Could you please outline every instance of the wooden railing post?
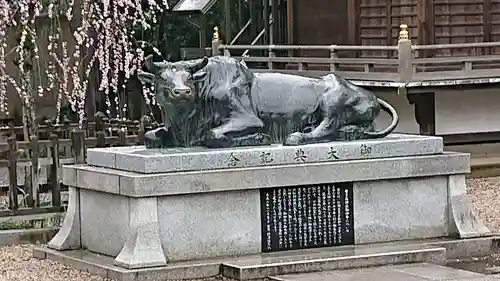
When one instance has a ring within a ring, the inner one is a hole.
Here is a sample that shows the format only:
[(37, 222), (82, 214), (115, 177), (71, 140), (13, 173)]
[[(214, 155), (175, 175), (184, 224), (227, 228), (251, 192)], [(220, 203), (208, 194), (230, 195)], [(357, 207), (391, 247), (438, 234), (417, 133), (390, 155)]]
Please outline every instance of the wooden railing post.
[(336, 55), (335, 45), (331, 45), (330, 48), (329, 53), (330, 51), (330, 61), (331, 59), (330, 66), (330, 72), (335, 72), (337, 69), (337, 65), (334, 61), (336, 58), (337, 60), (337, 53)]
[(151, 119), (148, 115), (144, 115), (140, 120), (139, 122), (138, 141), (141, 145), (145, 144), (145, 134), (148, 130), (148, 127), (151, 123)]
[(59, 169), (60, 162), (59, 159), (59, 140), (57, 134), (52, 133), (50, 137), (52, 146), (51, 153), (52, 162), (51, 171), (51, 180), (52, 202), (52, 206), (56, 207), (57, 206), (61, 206), (60, 186)]
[(83, 164), (86, 162), (85, 159), (85, 145), (84, 132), (83, 130), (79, 128), (75, 128), (71, 133), (72, 146), (75, 160), (75, 164)]
[(100, 114), (96, 114), (96, 118), (95, 121), (96, 123), (95, 128), (97, 141), (96, 146), (99, 147), (105, 147), (105, 136), (106, 138), (105, 129), (105, 120), (104, 122), (105, 115), (100, 112), (97, 112)]
[(127, 127), (124, 127), (123, 124), (118, 129), (117, 136), (118, 134), (118, 145), (121, 146), (126, 146), (127, 144)]
[(268, 48), (268, 55), (269, 59), (268, 64), (268, 69), (271, 70), (275, 67), (274, 66), (273, 58), (277, 57), (276, 56), (274, 49), (274, 45), (269, 45)]
[[(212, 41), (212, 56), (216, 56), (221, 54), (220, 50), (221, 42), (218, 30), (218, 27), (214, 27), (214, 31)], [(225, 55), (225, 52), (224, 53)]]
[(30, 139), (31, 161), (31, 190), (29, 190), (30, 187), (28, 186), (26, 191), (28, 192), (28, 198), (27, 202), (29, 207), (40, 207), (39, 192), (38, 168), (39, 164), (39, 144), (37, 136), (31, 136)]
[(407, 83), (412, 81), (414, 68), (413, 67), (413, 53), (411, 43), (408, 32), (408, 26), (405, 24), (401, 24), (400, 27), (398, 45), (399, 77), (400, 75), (399, 82)]
[(9, 174), (9, 206), (10, 210), (18, 210), (18, 201), (17, 178), (17, 165), (18, 159), (17, 142), (15, 134), (14, 134), (8, 138), (8, 160), (9, 168), (8, 166)]

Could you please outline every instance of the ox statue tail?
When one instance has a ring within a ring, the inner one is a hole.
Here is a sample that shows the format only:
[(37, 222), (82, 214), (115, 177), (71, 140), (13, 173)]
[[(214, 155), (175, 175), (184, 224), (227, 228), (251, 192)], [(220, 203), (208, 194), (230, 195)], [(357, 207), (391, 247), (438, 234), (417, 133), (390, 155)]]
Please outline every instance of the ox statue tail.
[(395, 108), (385, 101), (379, 98), (377, 98), (377, 100), (381, 106), (382, 109), (386, 112), (392, 117), (392, 121), (390, 125), (385, 129), (381, 131), (377, 132), (365, 132), (367, 138), (381, 138), (385, 137), (391, 133), (395, 130), (399, 122), (399, 117), (395, 109)]

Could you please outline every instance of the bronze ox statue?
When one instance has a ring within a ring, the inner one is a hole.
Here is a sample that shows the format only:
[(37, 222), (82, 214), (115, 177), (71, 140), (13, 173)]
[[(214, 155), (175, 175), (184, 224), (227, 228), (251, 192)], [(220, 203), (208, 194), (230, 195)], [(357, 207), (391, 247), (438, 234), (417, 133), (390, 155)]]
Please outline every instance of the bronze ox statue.
[[(146, 133), (146, 146), (152, 147), (203, 146), (211, 148), (219, 148), (250, 145), (259, 145), (282, 141), (284, 145), (295, 145), (344, 140), (384, 138), (395, 129), (399, 121), (397, 113), (391, 105), (375, 96), (372, 92), (357, 86), (336, 74), (332, 73), (320, 78), (314, 78), (278, 73), (254, 73), (242, 62), (230, 57), (218, 56), (187, 61), (171, 62), (154, 62), (152, 56), (148, 56), (145, 63), (146, 71), (139, 71), (138, 76), (143, 83), (154, 85), (156, 99), (162, 110), (166, 126)], [(381, 108), (392, 116), (392, 123), (382, 131), (375, 131), (374, 120), (380, 112)]]

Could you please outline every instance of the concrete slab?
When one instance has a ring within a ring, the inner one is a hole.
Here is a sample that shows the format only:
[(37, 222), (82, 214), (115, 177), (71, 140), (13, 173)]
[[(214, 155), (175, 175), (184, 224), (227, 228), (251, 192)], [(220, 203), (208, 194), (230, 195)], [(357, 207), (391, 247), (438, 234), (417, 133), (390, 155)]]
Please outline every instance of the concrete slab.
[(444, 264), (446, 260), (445, 249), (438, 247), (431, 247), (415, 245), (386, 245), (382, 246), (363, 247), (357, 246), (295, 251), (289, 251), (285, 253), (276, 253), (255, 255), (232, 260), (223, 263), (221, 269), (223, 276), (240, 280), (247, 280), (264, 278), (269, 276), (294, 273), (323, 271), (352, 268), (376, 266), (391, 264), (397, 264), (411, 262), (427, 262), (440, 264)]
[(126, 269), (114, 265), (114, 258), (97, 254), (84, 250), (77, 250), (59, 251), (40, 247), (34, 249), (34, 257), (40, 259), (47, 259), (60, 262), (71, 267), (103, 277), (112, 279), (117, 281), (170, 280), (195, 279), (200, 278), (211, 277), (219, 275), (220, 265), (223, 260), (208, 260), (184, 262), (176, 262), (170, 263), (165, 266), (145, 269)]
[(416, 276), (412, 276), (383, 268), (360, 268), (362, 269), (319, 272), (293, 275), (273, 276), (269, 278), (272, 280), (279, 281), (372, 281), (376, 280), (393, 281), (425, 281), (427, 280)]
[[(486, 237), (470, 239), (431, 239), (415, 241), (394, 242), (320, 249), (315, 249), (281, 252), (233, 258), (206, 259), (187, 262), (168, 262), (166, 266), (144, 269), (126, 269), (114, 265), (114, 258), (100, 255), (87, 251), (78, 250), (60, 251), (44, 248), (35, 248), (34, 257), (40, 259), (48, 259), (61, 262), (66, 265), (116, 280), (121, 281), (150, 280), (174, 280), (210, 277), (220, 275), (221, 264), (233, 264), (239, 267), (250, 266), (257, 264), (262, 264), (267, 261), (267, 266), (278, 266), (282, 264), (298, 264), (335, 256), (340, 261), (342, 257), (341, 252), (352, 256), (354, 252), (359, 255), (364, 254), (364, 258), (344, 260), (344, 263), (352, 267), (367, 266), (367, 259), (370, 253), (374, 259), (376, 254), (385, 252), (406, 250), (442, 247), (446, 247), (446, 258), (451, 259), (470, 254), (478, 254), (487, 255), (499, 251), (498, 242), (500, 237)], [(378, 262), (396, 262), (392, 255), (379, 257)], [(420, 279), (407, 274), (408, 279), (400, 279), (403, 281)], [(396, 270), (391, 273), (395, 278), (403, 274)], [(401, 262), (411, 262), (410, 256), (406, 254), (406, 259)], [(297, 279), (302, 275), (286, 275)], [(323, 278), (328, 278), (331, 273), (321, 272), (319, 274), (327, 273)], [(317, 276), (311, 273), (303, 276), (313, 277)], [(373, 279), (366, 280), (390, 280), (385, 278)], [(231, 267), (225, 266), (227, 275)], [(419, 270), (408, 268), (407, 272)], [(297, 269), (307, 269), (307, 267), (297, 267)], [(314, 279), (304, 279), (308, 281), (314, 281)], [(321, 281), (330, 279), (317, 279)], [(400, 258), (405, 256), (400, 253)], [(233, 276), (238, 273), (233, 271)], [(474, 250), (479, 246), (480, 250)], [(363, 279), (351, 279), (357, 281)]]
[(433, 264), (420, 263), (414, 264), (406, 264), (402, 265), (355, 269), (320, 272), (302, 274), (274, 276), (270, 277), (271, 280), (282, 281), (368, 281), (375, 280), (398, 281), (462, 281), (485, 281), (500, 280), (500, 276), (488, 276), (463, 270), (455, 269)]
[(500, 236), (493, 236), (489, 237), (485, 237), (462, 239), (455, 239), (451, 238), (439, 239), (435, 241), (423, 242), (430, 245), (438, 246), (446, 248), (447, 259), (456, 259), (476, 257), (483, 257), (488, 256), (494, 253), (500, 253)]
[(484, 277), (483, 274), (476, 273), (469, 271), (451, 268), (449, 267), (431, 264), (423, 263), (419, 263), (415, 264), (407, 264), (392, 266), (388, 268), (394, 271), (400, 272), (408, 275), (421, 277), (432, 280), (443, 280), (450, 279), (480, 277)]

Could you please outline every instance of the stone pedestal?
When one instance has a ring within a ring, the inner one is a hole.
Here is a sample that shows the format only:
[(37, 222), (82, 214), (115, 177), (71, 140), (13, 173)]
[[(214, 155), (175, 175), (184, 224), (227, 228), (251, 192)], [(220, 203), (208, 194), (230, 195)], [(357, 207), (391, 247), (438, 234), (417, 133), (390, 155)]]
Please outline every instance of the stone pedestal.
[(63, 166), (63, 182), (71, 187), (70, 204), (64, 224), (58, 235), (50, 242), (49, 247), (59, 250), (81, 248), (114, 257), (116, 265), (127, 268), (140, 268), (164, 265), (170, 261), (175, 261), (249, 254), (282, 250), (450, 236), (467, 237), (485, 236), (491, 233), (471, 213), (466, 202), (465, 185), (465, 174), (471, 170), (469, 154), (444, 152), (442, 139), (438, 137), (393, 134), (387, 138), (375, 140), (326, 143), (293, 147), (273, 146), (249, 147), (217, 150), (200, 148), (178, 149), (146, 149), (142, 147), (125, 147), (88, 150), (87, 165)]

